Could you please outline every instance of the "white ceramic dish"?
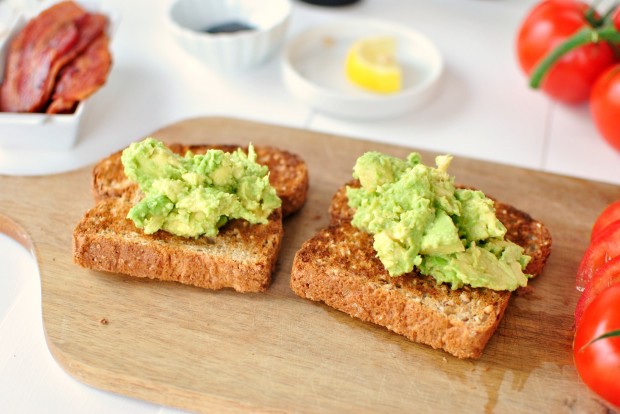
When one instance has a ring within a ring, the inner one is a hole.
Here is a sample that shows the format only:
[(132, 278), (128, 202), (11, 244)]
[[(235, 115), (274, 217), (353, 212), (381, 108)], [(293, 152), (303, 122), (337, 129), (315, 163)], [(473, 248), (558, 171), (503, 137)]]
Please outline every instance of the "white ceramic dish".
[[(79, 103), (74, 113), (70, 114), (60, 114), (50, 115), (42, 113), (14, 113), (0, 112), (0, 148), (14, 149), (55, 150), (69, 149), (74, 146), (77, 141), (81, 119), (88, 100)], [(44, 3), (34, 12), (20, 15), (16, 17), (7, 36), (0, 44), (0, 80), (4, 75), (5, 62), (11, 39), (25, 26), (26, 22), (53, 3)], [(87, 10), (104, 13), (109, 19), (108, 33), (111, 37), (118, 23), (118, 17), (101, 9), (97, 4), (84, 2), (79, 4)]]
[[(441, 54), (432, 42), (423, 35), (404, 26), (376, 20), (346, 20), (313, 27), (301, 33), (286, 45), (283, 57), (283, 81), (291, 93), (311, 106), (326, 113), (340, 117), (367, 120), (383, 119), (400, 115), (426, 105), (436, 90), (443, 68), (443, 60)], [(345, 77), (344, 68), (347, 51), (355, 41), (368, 36), (393, 36), (397, 42), (397, 58), (403, 69), (403, 89), (395, 94), (383, 95), (365, 91), (353, 84)]]
[[(240, 71), (257, 65), (269, 59), (282, 44), (284, 39), (290, 18), (291, 10), (290, 0), (173, 0), (170, 7), (167, 20), (170, 31), (176, 41), (181, 47), (208, 66), (221, 71)], [(241, 23), (253, 27), (253, 30), (214, 34), (205, 32), (209, 28), (230, 22)]]

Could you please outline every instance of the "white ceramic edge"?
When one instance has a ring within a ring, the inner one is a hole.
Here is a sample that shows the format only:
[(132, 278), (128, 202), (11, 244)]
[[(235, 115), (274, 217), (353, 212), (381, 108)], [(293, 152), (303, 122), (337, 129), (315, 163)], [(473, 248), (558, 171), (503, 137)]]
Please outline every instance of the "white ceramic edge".
[[(198, 32), (180, 25), (172, 19), (171, 14), (173, 8), (178, 2), (186, 0), (169, 0), (167, 8), (166, 19), (171, 25), (180, 31), (191, 35), (200, 37), (214, 41), (218, 41), (223, 38), (230, 37), (252, 37), (257, 31), (252, 32), (252, 31), (232, 33), (223, 33), (215, 35)], [(292, 5), (291, 0), (277, 0), (282, 2), (286, 7), (282, 12), (282, 17), (279, 19), (272, 22), (272, 24), (264, 28), (265, 31), (270, 30), (275, 27), (282, 24), (288, 20), (289, 20), (292, 13)], [(257, 1), (261, 0), (254, 0)]]
[(180, 47), (207, 65), (216, 69), (234, 71), (243, 70), (261, 63), (273, 56), (277, 50), (283, 43), (290, 22), (292, 11), (291, 0), (280, 0), (286, 7), (280, 19), (276, 20), (269, 26), (262, 30), (225, 34), (212, 35), (195, 31), (179, 25), (171, 16), (173, 7), (181, 0), (170, 0), (168, 4), (165, 21), (168, 28), (175, 38)]
[[(59, 150), (72, 148), (77, 141), (80, 123), (87, 101), (80, 101), (73, 114), (57, 114), (53, 115), (42, 113), (12, 113), (0, 112), (0, 148), (13, 149), (50, 149)], [(4, 77), (5, 62), (8, 46), (15, 35), (24, 27), (28, 20), (57, 2), (44, 2), (35, 9), (17, 15), (12, 22), (10, 31), (0, 44), (0, 78)], [(98, 2), (77, 2), (89, 12), (99, 12), (105, 14), (109, 20), (107, 31), (111, 41), (120, 21), (119, 14), (103, 9)]]
[[(314, 107), (329, 114), (347, 118), (371, 120), (383, 119), (400, 115), (419, 108), (426, 103), (434, 94), (444, 69), (443, 59), (439, 50), (429, 38), (421, 33), (402, 25), (374, 19), (348, 19), (350, 20), (332, 22), (307, 29), (288, 42), (285, 47), (282, 59), (282, 65), (284, 82), (291, 93), (301, 100)], [(366, 31), (372, 34), (372, 28), (376, 27), (386, 31), (396, 32), (408, 37), (413, 37), (424, 44), (434, 54), (433, 65), (437, 67), (424, 82), (392, 95), (376, 95), (370, 94), (353, 96), (320, 86), (300, 74), (291, 60), (292, 55), (298, 43), (303, 41), (307, 37), (319, 35), (326, 36), (333, 30), (340, 30), (344, 25), (363, 26)]]

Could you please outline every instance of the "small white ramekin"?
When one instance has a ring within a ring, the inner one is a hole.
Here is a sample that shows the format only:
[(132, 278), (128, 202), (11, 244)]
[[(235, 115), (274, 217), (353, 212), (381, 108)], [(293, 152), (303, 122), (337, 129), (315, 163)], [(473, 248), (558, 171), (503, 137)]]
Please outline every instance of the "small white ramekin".
[[(283, 43), (290, 18), (292, 7), (289, 0), (173, 0), (168, 11), (168, 26), (174, 38), (182, 48), (209, 67), (221, 71), (240, 71), (257, 65), (269, 59)], [(253, 30), (215, 34), (207, 33), (206, 29), (216, 25), (231, 22), (242, 23), (253, 27)]]

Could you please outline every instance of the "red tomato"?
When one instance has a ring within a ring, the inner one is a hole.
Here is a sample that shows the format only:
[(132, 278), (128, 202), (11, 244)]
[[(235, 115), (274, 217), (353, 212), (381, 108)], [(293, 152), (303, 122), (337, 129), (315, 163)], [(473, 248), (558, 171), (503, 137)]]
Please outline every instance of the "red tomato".
[(578, 324), (585, 310), (598, 294), (613, 284), (620, 282), (620, 255), (602, 265), (593, 275), (592, 278), (581, 295), (576, 307), (575, 314), (575, 322)]
[(615, 284), (601, 292), (584, 311), (581, 321), (577, 326), (573, 346), (573, 353), (575, 365), (581, 378), (593, 391), (613, 405), (620, 407), (620, 337), (600, 339), (588, 345), (589, 342), (603, 334), (620, 329), (620, 284)]
[(589, 283), (597, 269), (615, 257), (620, 255), (620, 222), (607, 226), (596, 239), (591, 242), (583, 257), (577, 272), (576, 287), (581, 290)]
[(615, 65), (602, 74), (593, 87), (590, 99), (590, 108), (594, 122), (599, 132), (608, 143), (617, 150), (620, 151), (620, 122), (617, 121), (620, 119), (620, 65)]
[[(585, 15), (590, 6), (586, 3), (572, 0), (545, 0), (532, 9), (523, 22), (519, 30), (517, 38), (517, 54), (520, 65), (525, 74), (530, 75), (536, 66), (547, 54), (580, 29), (589, 25)], [(612, 47), (606, 41), (584, 45), (569, 52), (553, 65), (543, 80), (541, 87), (549, 95), (559, 101), (572, 104), (584, 102), (588, 99), (593, 85), (602, 72), (614, 63), (615, 58)]]
[(594, 224), (592, 228), (591, 235), (591, 240), (594, 240), (602, 231), (606, 227), (616, 221), (620, 220), (620, 199), (608, 205), (602, 212), (598, 217)]

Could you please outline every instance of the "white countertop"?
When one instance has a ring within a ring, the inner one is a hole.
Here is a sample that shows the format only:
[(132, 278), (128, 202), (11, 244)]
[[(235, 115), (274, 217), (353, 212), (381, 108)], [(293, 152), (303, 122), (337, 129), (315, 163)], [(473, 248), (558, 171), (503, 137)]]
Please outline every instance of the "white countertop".
[[(518, 67), (514, 53), (515, 34), (519, 23), (535, 0), (484, 1), (480, 0), (363, 0), (356, 6), (332, 9), (313, 6), (293, 1), (294, 13), (287, 39), (307, 27), (335, 19), (367, 17), (397, 22), (423, 32), (438, 46), (445, 60), (445, 72), (438, 92), (425, 109), (388, 120), (368, 122), (337, 119), (313, 110), (291, 96), (282, 84), (279, 55), (262, 66), (241, 74), (224, 76), (212, 71), (174, 44), (163, 23), (168, 1), (104, 0), (101, 6), (119, 14), (121, 19), (113, 41), (114, 66), (107, 85), (91, 98), (77, 146), (68, 151), (9, 151), (0, 149), (0, 175), (37, 175), (61, 172), (85, 166), (168, 124), (189, 117), (214, 115), (235, 117), (350, 136), (481, 159), (620, 185), (620, 156), (599, 137), (590, 119), (587, 106), (566, 107), (550, 102), (542, 93), (530, 90)], [(175, 410), (96, 390), (75, 380), (63, 371), (50, 355), (45, 342), (41, 319), (40, 284), (36, 265), (30, 254), (6, 236), (0, 234), (0, 397), (2, 412), (21, 413), (40, 412), (63, 413), (99, 412), (170, 413)], [(0, 15), (5, 17), (14, 7), (32, 5), (37, 1), (5, 1), (0, 4)]]

